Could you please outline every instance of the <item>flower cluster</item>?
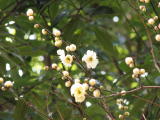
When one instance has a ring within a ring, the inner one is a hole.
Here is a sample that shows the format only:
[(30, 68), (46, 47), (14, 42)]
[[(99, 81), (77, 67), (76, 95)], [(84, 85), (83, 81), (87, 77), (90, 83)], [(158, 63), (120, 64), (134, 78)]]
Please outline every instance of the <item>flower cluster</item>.
[(128, 101), (121, 98), (119, 99), (117, 99), (117, 105), (119, 110), (121, 110), (121, 114), (119, 114), (119, 119), (122, 120), (123, 120), (131, 114), (126, 110), (128, 110), (128, 106), (126, 105), (128, 105)]
[[(82, 80), (76, 79), (72, 77), (72, 75), (66, 70), (72, 67), (73, 63), (77, 63), (81, 65), (79, 66), (83, 66), (82, 68), (87, 70), (88, 72), (88, 69), (95, 69), (97, 66), (99, 62), (96, 52), (95, 52), (92, 50), (87, 50), (86, 52), (81, 59), (81, 60), (77, 57), (75, 51), (77, 50), (77, 46), (75, 44), (69, 43), (63, 40), (62, 41), (62, 36), (61, 31), (55, 28), (54, 28), (52, 32), (51, 33), (48, 29), (42, 28), (42, 31), (41, 31), (43, 35), (47, 35), (50, 34), (53, 38), (54, 36), (55, 43), (54, 41), (54, 46), (58, 47), (57, 54), (61, 63), (62, 63), (64, 67), (63, 69), (58, 66), (58, 64), (54, 63), (50, 66), (53, 70), (57, 70), (62, 76), (62, 80), (65, 80), (65, 86), (69, 88), (70, 87), (71, 96), (73, 96), (74, 97), (76, 102), (83, 102), (88, 94), (87, 91), (92, 93), (94, 97), (100, 97), (101, 94), (100, 89), (101, 88), (98, 83), (97, 85), (97, 80), (93, 79), (93, 78)], [(33, 14), (30, 8), (27, 12), (27, 16), (32, 16)], [(35, 23), (34, 28), (37, 28), (42, 27), (41, 25)], [(45, 66), (45, 70), (49, 70), (50, 68), (49, 66)], [(83, 65), (83, 61), (86, 65), (86, 67), (85, 68)], [(65, 47), (65, 49), (62, 48)], [(62, 45), (63, 43), (63, 47)]]
[(26, 15), (27, 15), (29, 20), (31, 21), (34, 20), (34, 16), (32, 15), (34, 15), (34, 11), (32, 9), (28, 9), (26, 13)]
[(1, 90), (3, 91), (8, 90), (8, 89), (13, 87), (14, 82), (9, 81), (5, 81), (4, 83), (4, 80), (1, 76), (0, 78)]
[[(148, 74), (145, 70), (145, 69), (140, 68), (142, 69), (136, 68), (134, 68), (133, 71), (132, 78), (146, 77)], [(125, 59), (125, 63), (130, 67), (134, 67), (135, 66), (134, 62), (135, 63), (132, 57), (126, 57)]]
[[(148, 25), (152, 26), (152, 28), (153, 26), (155, 31), (156, 31), (160, 30), (160, 24), (158, 23), (158, 19), (159, 19), (157, 15), (155, 15), (155, 16), (148, 19), (147, 21)], [(144, 5), (140, 5), (139, 8), (141, 11), (146, 12), (146, 6)], [(155, 36), (155, 40), (158, 41), (160, 41), (160, 35), (158, 32)], [(147, 3), (151, 2), (149, 1), (151, 0), (140, 0), (140, 2)], [(159, 9), (160, 5), (160, 1), (157, 6)], [(156, 24), (158, 25), (155, 25)]]

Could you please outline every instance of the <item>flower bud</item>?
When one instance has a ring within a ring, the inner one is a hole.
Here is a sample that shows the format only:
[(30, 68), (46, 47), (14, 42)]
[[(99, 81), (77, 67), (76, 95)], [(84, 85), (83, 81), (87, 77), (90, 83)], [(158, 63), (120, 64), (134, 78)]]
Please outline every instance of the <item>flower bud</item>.
[(39, 28), (41, 26), (39, 24), (35, 24), (34, 27), (35, 28)]
[(140, 2), (145, 2), (145, 0), (140, 0)]
[(70, 51), (73, 52), (76, 50), (76, 45), (75, 44), (71, 44), (69, 47)]
[(45, 66), (44, 69), (45, 70), (49, 70), (49, 66)]
[(48, 33), (49, 32), (45, 29), (42, 29), (42, 33), (43, 35), (47, 35)]
[(2, 86), (1, 89), (2, 91), (6, 91), (6, 88)]
[(89, 85), (87, 83), (83, 83), (83, 85), (86, 91), (87, 90), (89, 89)]
[(134, 64), (132, 63), (128, 65), (130, 66), (128, 67), (133, 68), (134, 66)]
[(160, 34), (157, 34), (155, 37), (156, 41), (160, 41)]
[(70, 50), (70, 46), (66, 46), (66, 51), (69, 52)]
[(132, 74), (132, 78), (134, 78), (134, 79), (138, 77), (138, 74)]
[(89, 86), (89, 90), (91, 93), (94, 89), (95, 88), (91, 86), (90, 88)]
[(4, 83), (4, 87), (9, 88), (13, 87), (13, 82), (9, 81), (7, 81)]
[(154, 26), (154, 30), (157, 31), (159, 30), (158, 26)]
[(51, 67), (52, 67), (52, 69), (56, 70), (58, 66), (57, 65), (56, 63), (53, 63)]
[(145, 3), (149, 3), (151, 1), (149, 0), (145, 0)]
[(66, 87), (70, 87), (71, 85), (71, 81), (66, 81), (65, 84)]
[(99, 89), (97, 89), (93, 91), (93, 96), (96, 97), (100, 97), (101, 94)]
[(57, 47), (61, 47), (62, 44), (62, 40), (57, 40), (59, 41), (55, 41), (55, 46)]
[(118, 108), (120, 110), (124, 110), (124, 106), (123, 105), (119, 105)]
[(28, 9), (26, 13), (27, 16), (33, 16), (34, 13), (32, 9)]
[(128, 65), (133, 63), (133, 58), (131, 57), (126, 57), (125, 59), (125, 63)]
[(121, 120), (125, 119), (124, 118), (124, 115), (121, 115), (120, 113), (119, 118)]
[(28, 17), (29, 21), (33, 21), (34, 20), (34, 16), (30, 16)]
[(124, 106), (124, 110), (128, 110), (128, 106)]
[(125, 117), (126, 116), (129, 116), (131, 114), (128, 112), (124, 112)]
[(139, 68), (134, 68), (133, 71), (134, 74), (137, 75), (141, 72), (140, 71)]
[(60, 37), (55, 37), (55, 41), (57, 41), (61, 40)]
[(154, 16), (154, 18), (153, 18), (155, 21), (158, 20), (158, 16)]
[(126, 95), (126, 91), (124, 90), (123, 90), (120, 92), (122, 96)]
[(53, 29), (53, 35), (57, 37), (59, 37), (61, 34), (60, 30), (56, 29)]
[(74, 82), (76, 83), (80, 83), (80, 79), (75, 79)]
[(1, 85), (4, 81), (4, 80), (1, 76), (0, 78), (0, 83)]
[(144, 5), (140, 5), (142, 6), (139, 6), (139, 9), (144, 12), (146, 12), (146, 7)]
[(145, 73), (145, 69), (140, 69), (140, 74), (144, 74)]
[(93, 86), (96, 84), (96, 80), (94, 79), (90, 79), (89, 82), (90, 85)]
[(64, 77), (68, 77), (69, 76), (69, 72), (67, 71), (63, 71), (62, 73)]
[(149, 26), (150, 25), (153, 25), (155, 22), (156, 21), (152, 18), (151, 17), (148, 21)]

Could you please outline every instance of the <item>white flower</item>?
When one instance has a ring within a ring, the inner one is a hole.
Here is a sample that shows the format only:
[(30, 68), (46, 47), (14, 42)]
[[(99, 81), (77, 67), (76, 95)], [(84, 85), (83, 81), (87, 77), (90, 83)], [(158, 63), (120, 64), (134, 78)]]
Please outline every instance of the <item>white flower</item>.
[(85, 53), (83, 57), (82, 58), (82, 62), (83, 60), (86, 64), (88, 69), (89, 68), (93, 68), (92, 69), (96, 68), (96, 67), (99, 62), (97, 58), (97, 56), (95, 52), (90, 50), (88, 50), (86, 54)]
[(65, 55), (65, 51), (61, 49), (58, 49), (57, 52), (57, 54), (61, 56), (61, 55)]
[(10, 88), (14, 86), (13, 85), (14, 83), (10, 81), (6, 81), (4, 84), (4, 85), (6, 88)]
[(68, 67), (71, 67), (73, 60), (73, 56), (68, 54), (66, 55), (61, 55), (60, 58), (63, 64)]
[(75, 101), (78, 102), (83, 102), (85, 99), (85, 95), (86, 93), (85, 88), (82, 84), (78, 83), (76, 83), (72, 85), (70, 90), (71, 94), (71, 95), (75, 97)]

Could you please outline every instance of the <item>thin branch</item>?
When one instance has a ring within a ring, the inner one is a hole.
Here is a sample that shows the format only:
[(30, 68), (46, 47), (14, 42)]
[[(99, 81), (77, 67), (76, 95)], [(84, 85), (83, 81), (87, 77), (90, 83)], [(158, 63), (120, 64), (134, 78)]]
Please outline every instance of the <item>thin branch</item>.
[[(134, 93), (135, 92), (146, 89), (153, 88), (159, 88), (160, 90), (160, 86), (141, 86), (139, 87), (125, 92), (126, 95), (127, 94)], [(124, 94), (124, 93), (118, 92), (119, 93), (115, 93), (108, 96), (103, 96), (99, 98), (107, 98), (116, 96), (120, 96)]]

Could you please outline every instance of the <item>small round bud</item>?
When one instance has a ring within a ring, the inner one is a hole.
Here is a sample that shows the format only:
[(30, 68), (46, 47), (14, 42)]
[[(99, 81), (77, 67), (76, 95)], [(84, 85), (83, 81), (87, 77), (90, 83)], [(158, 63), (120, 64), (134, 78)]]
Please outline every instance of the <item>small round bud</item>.
[(55, 41), (57, 41), (61, 40), (60, 37), (55, 37)]
[(145, 3), (149, 3), (151, 1), (149, 0), (145, 0)]
[(131, 57), (126, 57), (125, 59), (125, 63), (128, 65), (133, 63), (133, 58)]
[(125, 117), (126, 116), (129, 116), (131, 114), (128, 112), (124, 112)]
[(57, 40), (59, 41), (55, 41), (55, 46), (57, 47), (61, 47), (62, 44), (62, 40)]
[(9, 81), (7, 81), (4, 83), (4, 87), (9, 88), (13, 87), (13, 82)]
[(122, 96), (126, 95), (126, 91), (124, 90), (123, 90), (120, 92)]
[(132, 78), (134, 78), (134, 79), (138, 77), (138, 74), (132, 74)]
[(95, 88), (91, 86), (90, 88), (89, 86), (89, 90), (91, 93), (94, 89)]
[(28, 9), (26, 13), (27, 16), (33, 16), (34, 13), (32, 9)]
[(145, 69), (140, 69), (140, 74), (144, 74), (145, 73)]
[(62, 73), (64, 77), (68, 77), (69, 76), (69, 72), (67, 71), (63, 71)]
[(102, 90), (105, 88), (101, 85), (100, 88)]
[(124, 106), (123, 105), (119, 105), (118, 108), (120, 110), (124, 110)]
[(70, 50), (70, 46), (66, 46), (66, 51), (69, 52)]
[(86, 78), (85, 77), (84, 82), (88, 83), (88, 78)]
[(155, 21), (158, 20), (158, 16), (154, 16), (154, 18), (153, 18)]
[(154, 26), (154, 30), (158, 31), (159, 30), (158, 26)]
[(29, 21), (33, 21), (34, 20), (34, 16), (30, 16), (28, 17)]
[(74, 82), (76, 83), (80, 83), (80, 79), (75, 79)]
[(47, 35), (48, 33), (49, 32), (45, 29), (42, 29), (42, 33), (43, 35)]
[(155, 37), (156, 41), (160, 41), (160, 34), (157, 34)]
[(119, 117), (120, 120), (123, 120), (124, 118), (124, 116), (120, 114)]
[(76, 45), (75, 44), (71, 44), (69, 47), (70, 51), (72, 52), (76, 51)]
[(140, 5), (142, 6), (139, 6), (139, 9), (144, 12), (146, 12), (146, 7), (144, 5)]
[(97, 89), (93, 91), (93, 96), (96, 97), (100, 97), (101, 94), (99, 89)]
[(56, 70), (58, 66), (57, 65), (56, 63), (53, 63), (51, 67), (52, 67), (52, 69)]
[(132, 63), (128, 65), (130, 66), (128, 67), (133, 68), (134, 66), (134, 64)]
[(53, 35), (57, 37), (59, 37), (61, 34), (60, 30), (56, 29), (53, 29)]
[(70, 87), (71, 85), (71, 81), (66, 81), (65, 84), (66, 87)]
[(149, 26), (150, 25), (153, 25), (155, 22), (156, 21), (152, 18), (151, 17), (148, 21)]
[(128, 106), (124, 106), (124, 110), (128, 110)]
[(34, 28), (39, 28), (41, 26), (38, 24), (34, 24)]
[(2, 91), (6, 91), (6, 88), (2, 86), (1, 89)]
[(158, 8), (160, 8), (160, 1), (158, 4)]
[(87, 90), (89, 89), (89, 85), (87, 83), (83, 83), (83, 85), (86, 91)]
[(116, 100), (117, 104), (122, 104), (123, 100), (124, 99), (118, 99)]
[(4, 81), (4, 80), (1, 76), (0, 78), (0, 83), (1, 85)]
[(140, 2), (145, 2), (145, 0), (140, 0)]
[(44, 69), (45, 70), (49, 70), (49, 66), (45, 66)]
[(134, 74), (137, 75), (141, 72), (140, 71), (139, 68), (134, 68), (133, 71)]
[(90, 85), (93, 86), (96, 84), (96, 80), (94, 79), (90, 79), (89, 82)]

